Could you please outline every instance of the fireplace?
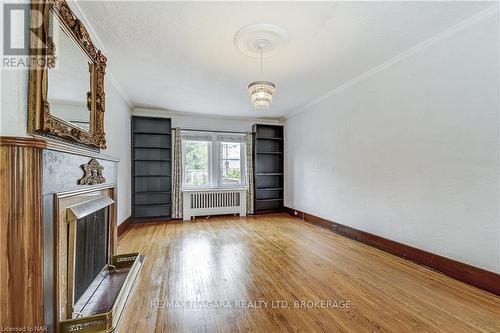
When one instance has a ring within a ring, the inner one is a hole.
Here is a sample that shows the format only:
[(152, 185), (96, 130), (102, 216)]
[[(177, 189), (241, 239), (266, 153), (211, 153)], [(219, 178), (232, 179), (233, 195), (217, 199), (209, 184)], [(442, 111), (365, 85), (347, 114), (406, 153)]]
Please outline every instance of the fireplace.
[[(100, 195), (92, 199), (67, 208), (68, 236), (68, 317), (75, 318), (82, 312), (88, 298), (96, 289), (97, 285), (104, 275), (103, 271), (109, 263), (110, 254), (108, 245), (110, 240), (109, 234), (109, 209), (114, 202), (108, 195)], [(81, 299), (88, 289), (87, 296)]]
[(56, 311), (56, 332), (110, 332), (115, 329), (137, 276), (142, 266), (143, 258), (139, 253), (116, 254), (116, 236), (114, 190), (114, 185), (101, 185), (65, 192), (55, 193), (55, 215), (56, 227), (55, 234), (55, 263), (56, 281), (55, 285)]

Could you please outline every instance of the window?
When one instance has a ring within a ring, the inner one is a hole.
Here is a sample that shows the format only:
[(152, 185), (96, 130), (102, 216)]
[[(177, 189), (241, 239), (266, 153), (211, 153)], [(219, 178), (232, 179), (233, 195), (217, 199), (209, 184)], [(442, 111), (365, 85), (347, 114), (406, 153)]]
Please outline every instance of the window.
[(184, 183), (189, 186), (205, 186), (209, 185), (209, 148), (210, 142), (202, 141), (186, 141), (184, 147), (185, 152), (184, 177)]
[(223, 134), (202, 132), (187, 131), (182, 134), (183, 158), (183, 187), (187, 188), (208, 187), (220, 187), (243, 186), (246, 184), (245, 154), (246, 150), (244, 135), (237, 133)]
[(241, 162), (241, 143), (220, 142), (221, 152), (221, 175), (220, 179), (222, 185), (239, 185), (242, 183), (241, 178), (241, 171), (242, 167)]

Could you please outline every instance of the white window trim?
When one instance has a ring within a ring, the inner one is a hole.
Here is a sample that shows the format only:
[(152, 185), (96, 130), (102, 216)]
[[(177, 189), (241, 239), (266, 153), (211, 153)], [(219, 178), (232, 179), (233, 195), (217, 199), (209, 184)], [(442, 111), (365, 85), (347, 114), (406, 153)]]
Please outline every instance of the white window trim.
[[(185, 183), (185, 161), (186, 141), (193, 141), (193, 139), (188, 137), (189, 138), (182, 137), (182, 171), (183, 169), (182, 178), (182, 189), (187, 191), (201, 189), (238, 189), (247, 188), (246, 161), (246, 142), (240, 142), (240, 160), (241, 184), (222, 184), (220, 176), (222, 175), (222, 149), (221, 142), (233, 142), (231, 141), (219, 141), (216, 136), (221, 133), (213, 132), (203, 132), (189, 131), (186, 136), (196, 136), (197, 134), (205, 138), (210, 135), (212, 141), (209, 141), (208, 150), (208, 171), (209, 185), (189, 185)], [(228, 133), (231, 134), (240, 136), (242, 134), (236, 133)], [(199, 141), (208, 142), (205, 139)]]

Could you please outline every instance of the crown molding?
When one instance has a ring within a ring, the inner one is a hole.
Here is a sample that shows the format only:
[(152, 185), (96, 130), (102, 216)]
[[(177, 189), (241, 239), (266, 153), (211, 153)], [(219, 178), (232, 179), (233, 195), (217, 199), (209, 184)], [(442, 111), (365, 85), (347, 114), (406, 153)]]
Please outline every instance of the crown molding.
[(358, 83), (363, 81), (377, 73), (384, 70), (417, 53), (441, 41), (448, 39), (458, 32), (463, 30), (495, 14), (499, 14), (500, 7), (497, 3), (471, 16), (448, 28), (404, 51), (391, 58), (385, 62), (373, 68), (334, 88), (317, 98), (309, 102), (294, 110), (287, 112), (284, 116), (285, 120), (297, 115), (307, 110), (313, 106), (338, 93)]
[(283, 124), (283, 118), (273, 117), (256, 117), (234, 116), (230, 116), (209, 114), (201, 113), (178, 111), (174, 111), (166, 109), (142, 108), (134, 108), (131, 115), (145, 116), (149, 116), (156, 117), (154, 116), (167, 117), (183, 116), (192, 117), (200, 117), (217, 119), (224, 120), (229, 120), (250, 121), (263, 123), (276, 124)]

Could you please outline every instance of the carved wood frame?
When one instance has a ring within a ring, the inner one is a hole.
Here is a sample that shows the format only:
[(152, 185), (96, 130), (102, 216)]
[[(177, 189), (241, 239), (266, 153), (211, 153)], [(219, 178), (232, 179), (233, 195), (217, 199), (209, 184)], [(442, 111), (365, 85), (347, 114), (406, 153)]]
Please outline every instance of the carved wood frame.
[[(32, 134), (43, 134), (58, 137), (72, 142), (76, 142), (94, 148), (106, 148), (104, 125), (105, 100), (104, 83), (106, 63), (107, 59), (94, 45), (83, 23), (77, 18), (69, 7), (65, 0), (32, 0), (31, 5), (32, 13), (30, 27), (30, 58), (28, 106), (28, 131)], [(53, 43), (49, 34), (49, 20), (51, 11), (60, 21), (54, 20), (55, 25), (61, 23), (70, 36), (86, 54), (91, 61), (89, 66), (90, 78), (90, 93), (88, 97), (90, 116), (89, 131), (85, 130), (57, 117), (50, 112), (50, 106), (47, 99), (48, 91), (48, 69), (54, 64)]]

